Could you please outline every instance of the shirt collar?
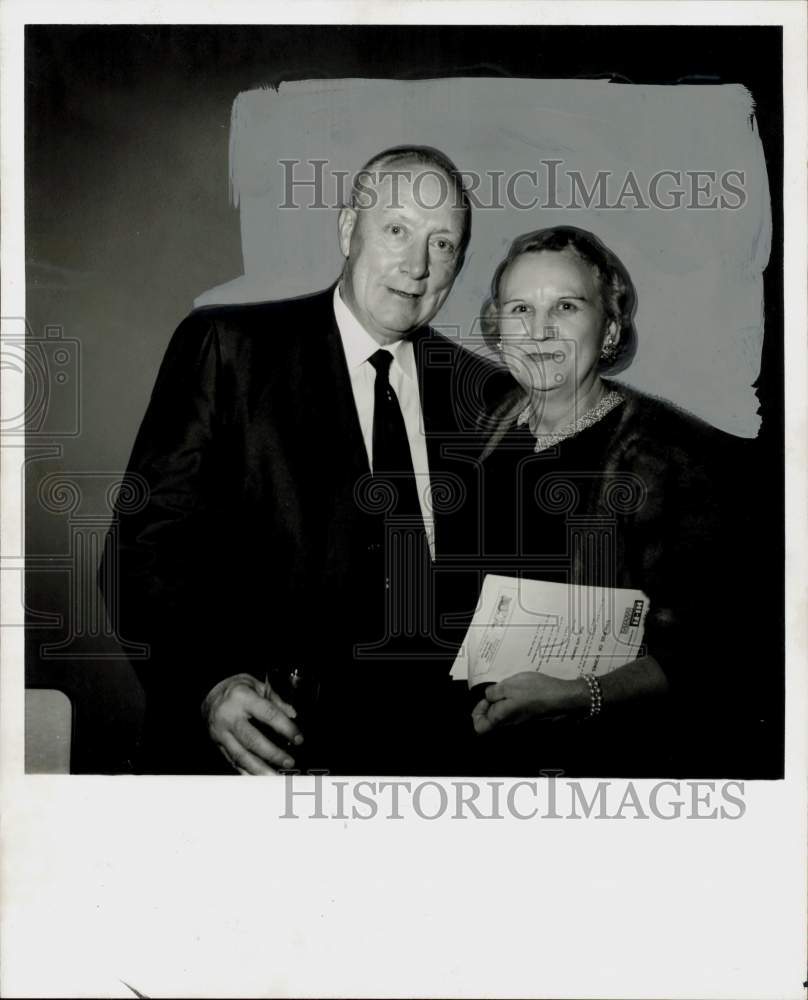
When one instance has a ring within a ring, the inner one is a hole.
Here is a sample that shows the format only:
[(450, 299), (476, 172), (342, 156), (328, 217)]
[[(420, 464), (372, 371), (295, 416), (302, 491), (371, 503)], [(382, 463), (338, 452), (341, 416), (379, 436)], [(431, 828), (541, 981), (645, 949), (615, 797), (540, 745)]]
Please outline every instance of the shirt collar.
[[(333, 307), (349, 370), (352, 371), (367, 361), (380, 347), (356, 318), (342, 298), (339, 284), (334, 288)], [(415, 369), (414, 356), (411, 343), (406, 338), (383, 347), (394, 356), (394, 362), (408, 378), (415, 378)]]

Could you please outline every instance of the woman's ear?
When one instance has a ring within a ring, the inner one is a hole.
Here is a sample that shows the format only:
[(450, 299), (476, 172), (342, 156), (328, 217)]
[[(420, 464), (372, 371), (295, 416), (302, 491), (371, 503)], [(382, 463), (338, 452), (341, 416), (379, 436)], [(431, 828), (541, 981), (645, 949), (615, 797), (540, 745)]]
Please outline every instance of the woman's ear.
[(349, 207), (341, 209), (338, 219), (338, 228), (340, 248), (343, 255), (346, 259), (349, 257), (351, 240), (357, 221), (357, 211)]
[(618, 322), (615, 320), (610, 320), (606, 326), (603, 344), (605, 346), (616, 347), (620, 338), (620, 330)]

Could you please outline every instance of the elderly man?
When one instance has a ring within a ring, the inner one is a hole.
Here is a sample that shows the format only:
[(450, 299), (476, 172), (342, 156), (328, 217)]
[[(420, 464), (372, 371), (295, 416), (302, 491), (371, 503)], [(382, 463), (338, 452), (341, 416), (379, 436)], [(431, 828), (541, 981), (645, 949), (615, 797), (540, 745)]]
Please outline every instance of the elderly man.
[[(103, 579), (120, 578), (120, 593), (107, 594), (107, 603), (124, 639), (149, 643), (150, 655), (137, 669), (148, 698), (141, 769), (156, 772), (234, 771), (259, 775), (297, 767), (344, 773), (449, 773), (457, 768), (465, 715), (447, 675), (454, 649), (438, 622), (452, 608), (453, 572), (438, 579), (443, 560), (474, 553), (476, 515), (472, 431), (483, 400), (500, 396), (506, 376), (427, 327), (452, 289), (470, 237), (470, 205), (457, 170), (445, 155), (427, 147), (400, 147), (377, 155), (361, 171), (337, 227), (345, 267), (337, 285), (321, 293), (293, 300), (196, 310), (180, 325), (169, 346), (128, 467), (148, 484), (149, 501), (138, 510), (119, 509), (108, 543)], [(120, 570), (110, 572), (114, 552)]]

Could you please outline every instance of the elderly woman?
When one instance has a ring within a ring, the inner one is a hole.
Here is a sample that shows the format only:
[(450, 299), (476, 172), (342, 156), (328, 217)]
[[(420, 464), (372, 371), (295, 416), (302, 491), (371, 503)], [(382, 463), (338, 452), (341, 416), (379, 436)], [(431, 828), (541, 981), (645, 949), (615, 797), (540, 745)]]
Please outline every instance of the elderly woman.
[(740, 442), (667, 403), (605, 378), (626, 369), (637, 351), (635, 288), (623, 264), (593, 234), (571, 227), (554, 227), (519, 236), (497, 268), (484, 311), (484, 331), (518, 385), (486, 426), (490, 433), (483, 455), (486, 571), (564, 583), (640, 589), (651, 599), (644, 639), (645, 655), (600, 677), (560, 680), (516, 663), (509, 679), (475, 690), (473, 718), (481, 773), (534, 774), (551, 768), (578, 775), (661, 775), (722, 769), (722, 721), (737, 713), (735, 675), (721, 662), (728, 649), (722, 630), (733, 556), (726, 539), (728, 473)]

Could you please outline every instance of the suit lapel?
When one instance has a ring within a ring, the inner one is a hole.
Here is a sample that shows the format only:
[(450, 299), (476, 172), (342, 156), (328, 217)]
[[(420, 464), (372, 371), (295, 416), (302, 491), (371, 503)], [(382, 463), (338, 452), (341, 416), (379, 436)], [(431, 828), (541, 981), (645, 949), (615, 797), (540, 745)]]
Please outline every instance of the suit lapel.
[(313, 373), (308, 381), (306, 419), (312, 427), (318, 471), (319, 510), (324, 519), (325, 545), (323, 568), (325, 585), (338, 593), (344, 589), (356, 562), (355, 547), (363, 535), (362, 516), (356, 501), (357, 482), (369, 475), (370, 469), (355, 403), (347, 364), (333, 309), (333, 289), (328, 292), (312, 332), (317, 334), (307, 338), (311, 346), (306, 368)]
[(330, 485), (342, 480), (356, 481), (357, 476), (370, 472), (346, 361), (334, 315), (332, 301), (333, 289), (329, 289), (322, 297), (310, 319), (311, 329), (300, 331), (306, 347), (303, 381), (305, 401), (305, 419), (312, 428), (315, 438), (318, 462), (329, 474), (322, 487), (327, 493)]

